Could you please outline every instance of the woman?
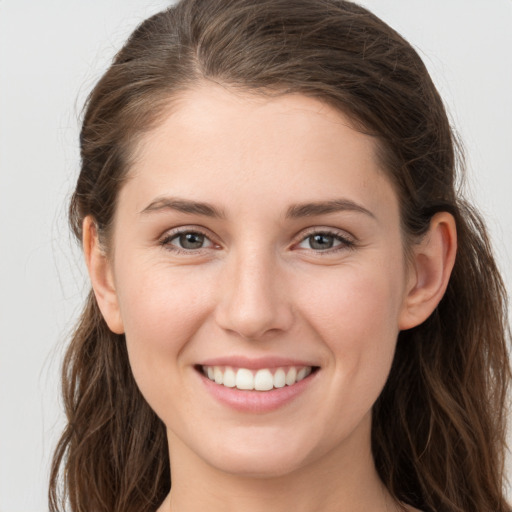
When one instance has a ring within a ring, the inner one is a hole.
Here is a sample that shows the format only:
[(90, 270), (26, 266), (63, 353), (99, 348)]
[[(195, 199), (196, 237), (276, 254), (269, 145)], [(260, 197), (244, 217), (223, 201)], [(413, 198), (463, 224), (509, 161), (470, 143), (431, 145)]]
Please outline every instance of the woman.
[(70, 209), (72, 228), (82, 242), (93, 288), (65, 360), (63, 385), (68, 424), (55, 453), (50, 490), (50, 509), (60, 510), (57, 480), (62, 471), (71, 510), (104, 511), (274, 510), (503, 512), (509, 509), (503, 496), (504, 405), (509, 376), (505, 295), (479, 215), (455, 191), (456, 145), (440, 98), (416, 52), (391, 28), (356, 4), (337, 0), (186, 0), (146, 21), (136, 30), (89, 97), (81, 135), (82, 168)]

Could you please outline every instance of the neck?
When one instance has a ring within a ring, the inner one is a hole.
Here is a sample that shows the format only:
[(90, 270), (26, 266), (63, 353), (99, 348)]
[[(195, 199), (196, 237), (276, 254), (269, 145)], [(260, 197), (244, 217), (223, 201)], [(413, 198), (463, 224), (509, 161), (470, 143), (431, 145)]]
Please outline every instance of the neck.
[(208, 510), (212, 512), (269, 512), (287, 512), (291, 509), (295, 512), (366, 512), (370, 510), (377, 512), (396, 512), (397, 506), (381, 482), (375, 469), (370, 446), (370, 428), (365, 436), (347, 440), (344, 445), (309, 462), (294, 470), (270, 476), (261, 476), (232, 474), (212, 466), (192, 452), (172, 434), (168, 433), (171, 458), (172, 491), (158, 512), (193, 512), (199, 510)]

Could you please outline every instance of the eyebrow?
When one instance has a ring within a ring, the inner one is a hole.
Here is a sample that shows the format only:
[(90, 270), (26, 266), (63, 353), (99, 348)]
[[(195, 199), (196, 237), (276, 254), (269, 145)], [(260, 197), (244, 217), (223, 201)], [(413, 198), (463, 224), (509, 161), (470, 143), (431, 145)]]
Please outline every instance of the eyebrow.
[(337, 199), (333, 200), (307, 203), (296, 204), (289, 207), (286, 214), (286, 218), (299, 218), (316, 216), (339, 212), (348, 211), (362, 213), (376, 219), (375, 215), (372, 212), (361, 205), (349, 199)]
[[(361, 205), (349, 199), (336, 199), (325, 201), (302, 203), (291, 205), (288, 209), (285, 217), (293, 219), (316, 216), (346, 211), (350, 211), (364, 214), (375, 219), (375, 215), (372, 212)], [(225, 218), (224, 212), (216, 207), (209, 203), (170, 197), (162, 197), (154, 200), (145, 208), (139, 213), (144, 214), (168, 210), (174, 210), (184, 213), (200, 215), (215, 218)]]
[(180, 211), (179, 212), (199, 215), (217, 218), (224, 218), (225, 216), (223, 212), (214, 206), (208, 203), (170, 197), (162, 197), (156, 199), (140, 212), (142, 214), (170, 210)]

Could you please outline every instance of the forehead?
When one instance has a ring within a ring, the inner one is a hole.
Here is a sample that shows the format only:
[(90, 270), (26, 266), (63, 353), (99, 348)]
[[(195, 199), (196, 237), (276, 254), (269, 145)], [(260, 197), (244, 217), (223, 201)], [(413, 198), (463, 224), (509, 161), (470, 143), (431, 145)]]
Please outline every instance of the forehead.
[(396, 207), (397, 199), (385, 174), (380, 168), (376, 156), (376, 139), (355, 130), (349, 119), (336, 109), (316, 99), (298, 94), (268, 97), (236, 91), (216, 85), (203, 85), (186, 92), (172, 102), (156, 127), (144, 134), (137, 148), (129, 182), (136, 182), (136, 195), (132, 194), (130, 198), (139, 210), (144, 208), (149, 200), (162, 195), (181, 196), (200, 201), (219, 201), (227, 206), (240, 206), (248, 202), (262, 201), (267, 209), (276, 203), (315, 201), (348, 196), (353, 200), (365, 203), (369, 208)]

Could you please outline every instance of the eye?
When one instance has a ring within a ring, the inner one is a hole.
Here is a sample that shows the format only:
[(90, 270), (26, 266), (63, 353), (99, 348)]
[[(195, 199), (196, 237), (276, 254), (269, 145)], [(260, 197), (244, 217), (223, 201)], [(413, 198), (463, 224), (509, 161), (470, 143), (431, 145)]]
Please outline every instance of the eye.
[(213, 247), (214, 245), (212, 241), (203, 233), (190, 230), (188, 231), (175, 232), (167, 236), (161, 241), (161, 245), (170, 249), (170, 250), (185, 251), (196, 251), (201, 249)]
[(315, 232), (310, 234), (301, 241), (298, 245), (299, 248), (312, 250), (318, 252), (326, 251), (334, 249), (334, 250), (346, 248), (351, 248), (354, 246), (354, 242), (343, 236), (337, 233), (327, 232)]

